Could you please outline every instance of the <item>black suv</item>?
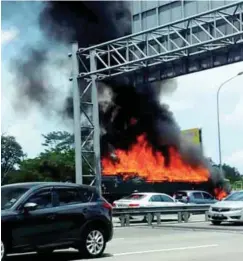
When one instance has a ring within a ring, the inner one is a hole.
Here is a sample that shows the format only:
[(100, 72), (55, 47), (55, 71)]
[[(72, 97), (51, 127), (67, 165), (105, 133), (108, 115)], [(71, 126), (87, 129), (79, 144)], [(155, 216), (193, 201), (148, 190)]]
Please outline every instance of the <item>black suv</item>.
[(111, 240), (113, 235), (112, 214), (112, 206), (103, 198), (98, 194), (96, 189), (90, 186), (79, 185), (70, 183), (37, 182), (33, 183), (23, 183), (1, 186), (1, 261), (5, 258), (6, 254), (36, 251), (39, 254), (49, 254), (56, 249), (65, 249), (71, 247), (77, 249), (84, 255), (88, 257), (98, 257), (102, 255), (105, 249), (107, 242)]

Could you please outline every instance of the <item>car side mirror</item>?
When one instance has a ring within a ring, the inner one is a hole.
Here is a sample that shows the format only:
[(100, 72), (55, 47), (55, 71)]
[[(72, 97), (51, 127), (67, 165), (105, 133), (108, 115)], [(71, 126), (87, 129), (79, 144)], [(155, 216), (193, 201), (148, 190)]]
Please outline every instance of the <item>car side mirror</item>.
[(29, 202), (24, 205), (24, 210), (27, 212), (35, 210), (37, 208), (37, 204), (32, 202)]

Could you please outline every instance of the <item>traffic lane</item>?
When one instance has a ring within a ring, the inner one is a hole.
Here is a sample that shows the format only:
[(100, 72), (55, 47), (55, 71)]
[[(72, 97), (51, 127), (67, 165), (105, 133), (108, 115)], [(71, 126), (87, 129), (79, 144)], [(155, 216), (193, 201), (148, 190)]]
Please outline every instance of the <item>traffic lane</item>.
[(236, 247), (231, 247), (220, 244), (214, 244), (210, 245), (195, 245), (191, 246), (177, 247), (169, 248), (144, 250), (133, 252), (128, 252), (118, 253), (114, 254), (111, 258), (107, 257), (100, 259), (106, 261), (110, 260), (115, 261), (121, 261), (125, 259), (127, 261), (145, 261), (150, 260), (157, 261), (161, 261), (161, 259), (168, 261), (189, 261), (187, 260), (200, 261), (210, 260), (219, 261), (229, 261), (227, 260), (241, 261), (243, 252), (240, 248), (241, 244)]
[[(114, 253), (111, 249), (115, 248), (119, 250), (120, 246), (124, 244), (124, 242), (130, 242), (135, 240), (135, 244), (137, 244), (137, 240), (140, 238), (139, 233), (142, 238), (148, 237), (149, 238), (154, 237), (161, 236), (161, 230), (155, 230), (150, 227), (145, 227), (141, 228), (135, 227), (122, 227), (114, 229), (114, 236), (112, 241), (108, 242), (104, 257), (112, 257)], [(81, 260), (80, 254), (75, 250), (70, 249), (66, 250), (55, 251), (52, 255), (45, 255), (45, 260), (54, 260), (54, 258), (59, 259), (57, 260), (62, 261)], [(24, 253), (22, 254), (13, 254), (8, 256), (7, 260), (12, 261), (20, 261), (22, 257), (27, 261), (31, 261), (34, 259), (37, 261), (42, 261), (44, 257), (40, 257), (34, 253)], [(165, 235), (173, 233), (172, 229), (162, 233)], [(121, 248), (122, 252), (125, 249)]]
[(201, 245), (205, 246), (210, 245), (228, 243), (229, 238), (232, 239), (236, 239), (236, 244), (238, 239), (242, 239), (240, 241), (241, 245), (243, 241), (243, 234), (237, 233), (233, 234), (219, 231), (204, 231), (184, 230), (180, 230), (156, 228), (128, 228), (124, 229), (116, 229), (116, 237), (108, 244), (106, 253), (136, 252), (142, 250), (161, 249), (168, 249), (199, 246)]
[(177, 229), (186, 229), (205, 230), (225, 231), (234, 232), (238, 232), (243, 233), (243, 223), (223, 223), (219, 225), (214, 225), (209, 221), (203, 222), (198, 222), (178, 223), (171, 223), (173, 222), (165, 223), (158, 225), (154, 224), (154, 227), (157, 227), (163, 229), (163, 228), (172, 229), (172, 228)]
[[(209, 260), (220, 261), (227, 260), (233, 258), (237, 261), (242, 259), (243, 250), (242, 246), (243, 238), (242, 234), (235, 233), (234, 235), (224, 232), (202, 231), (177, 231), (173, 230), (169, 231), (164, 231), (161, 229), (140, 229), (140, 235), (136, 234), (130, 235), (132, 231), (125, 230), (129, 236), (123, 239), (121, 238), (117, 238), (108, 244), (106, 252), (113, 256), (111, 257), (105, 257), (100, 260), (106, 261), (111, 260), (117, 261), (126, 259), (126, 261), (130, 261), (135, 260), (144, 261), (149, 259), (155, 261), (161, 261), (161, 257), (167, 261), (178, 261), (178, 257), (182, 261), (186, 261), (190, 260), (201, 261)], [(123, 232), (119, 231), (119, 236), (121, 236)]]
[[(242, 249), (243, 235), (236, 233), (234, 235), (224, 232), (181, 230), (167, 229), (146, 227), (142, 228), (131, 227), (115, 229), (114, 238), (111, 242), (108, 243), (104, 256), (100, 260), (106, 261), (110, 260), (115, 261), (123, 260), (130, 261), (138, 260), (141, 261), (150, 259), (154, 261), (161, 261), (162, 256), (166, 261), (178, 261), (178, 257), (183, 261), (193, 260), (198, 261), (203, 261), (213, 259), (222, 261), (234, 257), (235, 261), (242, 260)], [(66, 251), (56, 252), (52, 255), (44, 257), (47, 260), (54, 260), (55, 258), (61, 261), (81, 260), (80, 254), (72, 250)], [(43, 260), (43, 257), (41, 258), (35, 255), (26, 255), (22, 256), (15, 256), (9, 257), (9, 261), (17, 261), (24, 257), (25, 261), (38, 260)]]

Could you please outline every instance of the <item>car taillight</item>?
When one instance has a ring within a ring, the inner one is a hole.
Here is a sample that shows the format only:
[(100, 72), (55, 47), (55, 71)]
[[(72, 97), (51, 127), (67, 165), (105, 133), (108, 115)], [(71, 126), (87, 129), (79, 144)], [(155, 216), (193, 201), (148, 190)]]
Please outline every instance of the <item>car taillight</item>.
[(103, 207), (109, 210), (112, 210), (112, 205), (107, 202), (103, 202), (102, 205)]
[(112, 207), (116, 207), (116, 204), (114, 203), (112, 203)]
[(129, 204), (129, 207), (139, 207), (139, 204)]

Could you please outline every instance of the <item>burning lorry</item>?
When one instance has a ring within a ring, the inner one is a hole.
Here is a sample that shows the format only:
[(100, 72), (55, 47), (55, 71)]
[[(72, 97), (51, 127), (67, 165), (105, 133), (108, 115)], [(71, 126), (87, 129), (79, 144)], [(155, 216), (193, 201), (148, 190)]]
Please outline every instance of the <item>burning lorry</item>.
[[(159, 151), (154, 152), (147, 140), (145, 135), (141, 135), (137, 138), (137, 142), (131, 146), (129, 150), (123, 151), (125, 150), (118, 149), (109, 156), (102, 158), (102, 167), (103, 171), (102, 180), (102, 185), (103, 195), (111, 202), (122, 197), (129, 195), (135, 191), (140, 192), (162, 192), (172, 196), (177, 190), (202, 190), (207, 191), (219, 199), (225, 197), (230, 190), (226, 183), (222, 180), (215, 182), (211, 172), (214, 171), (218, 171), (211, 166), (207, 168), (204, 166), (192, 166), (184, 162), (178, 151), (171, 147), (168, 152), (170, 160), (169, 165), (165, 160), (164, 156)], [(194, 142), (196, 141), (201, 147), (201, 138), (197, 141), (194, 136)], [(193, 131), (196, 132), (194, 128)]]

